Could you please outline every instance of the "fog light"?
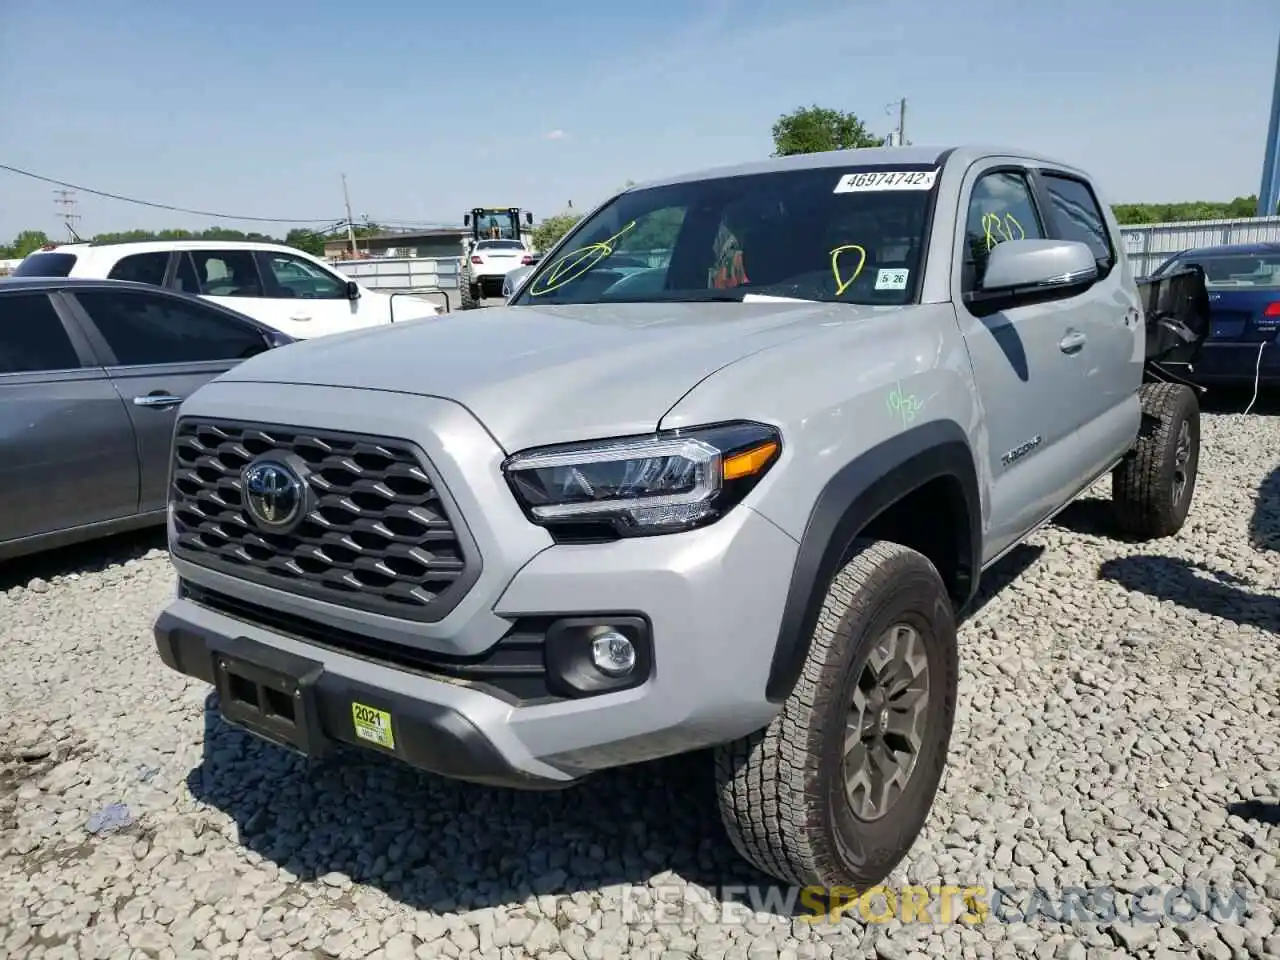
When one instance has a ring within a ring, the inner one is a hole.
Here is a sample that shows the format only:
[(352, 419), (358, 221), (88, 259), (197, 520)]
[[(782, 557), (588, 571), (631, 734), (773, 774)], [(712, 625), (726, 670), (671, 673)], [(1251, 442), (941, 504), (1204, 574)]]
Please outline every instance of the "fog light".
[(596, 668), (609, 677), (620, 677), (629, 673), (635, 666), (637, 658), (636, 650), (632, 642), (625, 636), (617, 631), (607, 630), (593, 638), (591, 650), (592, 661)]

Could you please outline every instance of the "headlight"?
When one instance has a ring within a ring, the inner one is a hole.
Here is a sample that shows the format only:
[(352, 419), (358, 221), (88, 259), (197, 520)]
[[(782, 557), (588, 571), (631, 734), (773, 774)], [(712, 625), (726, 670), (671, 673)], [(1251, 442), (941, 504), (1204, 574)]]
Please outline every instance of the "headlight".
[(781, 450), (781, 436), (773, 427), (751, 422), (738, 422), (707, 427), (665, 432), (650, 436), (544, 448), (517, 454), (504, 462), (504, 471), (514, 493), (532, 522), (564, 532), (576, 528), (583, 538), (599, 538), (601, 533), (624, 536), (645, 536), (686, 530), (715, 521), (743, 498), (775, 462)]

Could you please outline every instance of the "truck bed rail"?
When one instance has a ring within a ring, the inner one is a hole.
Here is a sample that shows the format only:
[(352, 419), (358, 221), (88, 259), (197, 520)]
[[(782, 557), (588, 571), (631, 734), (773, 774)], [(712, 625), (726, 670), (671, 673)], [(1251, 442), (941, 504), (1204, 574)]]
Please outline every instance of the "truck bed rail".
[(1148, 365), (1168, 363), (1189, 364), (1194, 362), (1211, 328), (1210, 310), (1204, 270), (1199, 265), (1190, 265), (1183, 269), (1156, 277), (1138, 277), (1137, 283), (1141, 297), (1146, 329), (1145, 357)]

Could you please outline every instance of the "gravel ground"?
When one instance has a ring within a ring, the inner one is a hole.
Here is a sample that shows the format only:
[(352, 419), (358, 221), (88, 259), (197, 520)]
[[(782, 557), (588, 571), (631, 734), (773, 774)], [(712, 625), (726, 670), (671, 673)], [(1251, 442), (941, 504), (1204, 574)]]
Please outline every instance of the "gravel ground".
[[(1280, 672), (1280, 417), (1206, 416), (1202, 468), (1193, 515), (1181, 537), (1155, 544), (1129, 545), (1105, 536), (1105, 485), (1009, 558), (989, 599), (964, 626), (960, 712), (950, 767), (930, 822), (894, 882), (986, 888), (970, 898), (991, 908), (984, 923), (960, 922), (933, 900), (934, 923), (866, 922), (860, 909), (816, 923), (793, 917), (784, 898), (756, 915), (716, 909), (725, 884), (765, 883), (739, 864), (720, 831), (703, 756), (639, 767), (560, 794), (524, 794), (453, 784), (372, 758), (313, 766), (224, 726), (210, 710), (207, 688), (164, 669), (154, 654), (149, 623), (174, 586), (161, 541), (148, 536), (0, 568), (0, 956), (39, 958), (334, 957), (601, 960), (626, 956), (712, 960), (961, 957), (1280, 957)], [(1067, 887), (1115, 889), (1116, 919), (1083, 906), (1059, 921)], [(1240, 894), (1233, 914), (1198, 916), (1195, 903), (1215, 883)], [(1131, 896), (1149, 885), (1142, 904), (1172, 906), (1172, 916), (1125, 921)]]

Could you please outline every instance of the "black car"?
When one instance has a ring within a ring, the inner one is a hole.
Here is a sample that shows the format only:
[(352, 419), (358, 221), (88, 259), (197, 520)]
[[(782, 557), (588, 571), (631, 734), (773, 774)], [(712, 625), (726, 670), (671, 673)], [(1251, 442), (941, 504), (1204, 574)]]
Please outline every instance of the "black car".
[(292, 337), (241, 314), (194, 296), (127, 281), (0, 277), (0, 559), (164, 522), (171, 442), (178, 406), (195, 389), (248, 357), (295, 342)]

